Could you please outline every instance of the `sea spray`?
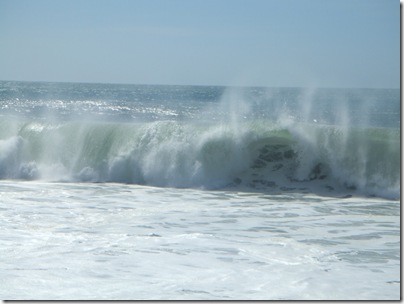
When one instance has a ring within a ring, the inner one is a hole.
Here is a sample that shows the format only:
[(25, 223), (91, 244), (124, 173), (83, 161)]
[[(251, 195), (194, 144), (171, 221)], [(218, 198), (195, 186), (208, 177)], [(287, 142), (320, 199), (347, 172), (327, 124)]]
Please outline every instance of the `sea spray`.
[[(295, 149), (298, 155), (294, 178), (298, 180), (305, 180), (311, 173), (315, 169), (319, 170), (320, 167), (330, 175), (341, 184), (352, 189), (357, 189), (365, 193), (372, 189), (371, 193), (392, 192), (393, 197), (398, 195), (399, 183), (399, 143), (398, 128), (371, 128), (374, 111), (381, 107), (377, 100), (377, 96), (371, 94), (375, 90), (361, 90), (332, 93), (323, 89), (308, 88), (301, 91), (293, 107), (278, 107), (277, 125), (288, 130), (296, 140)], [(392, 111), (392, 105), (388, 104), (389, 111)], [(355, 108), (351, 105), (355, 101)]]
[[(153, 87), (137, 86), (105, 86), (91, 85), (97, 98), (81, 100), (77, 90), (68, 99), (61, 102), (60, 98), (46, 100), (53, 113), (37, 110), (46, 103), (39, 93), (25, 100), (10, 100), (5, 89), (0, 105), (7, 112), (0, 121), (0, 179), (39, 179), (53, 181), (110, 182), (141, 184), (168, 187), (214, 188), (219, 189), (241, 187), (255, 191), (279, 192), (286, 191), (311, 191), (325, 193), (325, 195), (354, 194), (398, 197), (400, 192), (399, 147), (399, 108), (395, 102), (398, 96), (394, 90), (353, 90), (278, 88), (269, 89), (261, 88), (180, 87), (162, 86)], [(61, 91), (56, 96), (69, 96), (69, 90), (75, 85), (55, 85), (51, 89)], [(15, 105), (12, 116), (7, 106), (11, 101)], [(81, 115), (74, 114), (82, 107)], [(31, 110), (29, 117), (25, 114), (27, 109)]]
[(249, 103), (246, 99), (246, 90), (243, 88), (237, 87), (235, 88), (229, 88), (225, 90), (219, 102), (218, 106), (223, 114), (221, 120), (221, 124), (228, 125), (232, 128), (233, 132), (237, 133), (241, 131), (242, 124), (248, 117), (251, 112), (252, 102)]
[[(261, 190), (269, 191), (284, 188), (296, 188), (300, 184), (314, 191), (321, 179), (321, 187), (331, 189), (344, 187), (352, 190), (356, 189), (364, 193), (375, 194), (384, 189), (399, 195), (399, 135), (388, 129), (343, 128), (334, 126), (295, 124), (286, 128), (274, 127), (273, 123), (241, 122), (236, 132), (232, 126), (183, 123), (165, 121), (125, 125), (113, 123), (68, 123), (64, 125), (40, 127), (35, 122), (34, 129), (23, 123), (19, 134), (10, 134), (9, 139), (2, 140), (0, 146), (0, 166), (2, 179), (40, 179), (58, 181), (117, 182), (176, 187), (221, 188), (239, 184), (254, 188), (259, 184), (270, 181), (278, 186)], [(261, 181), (253, 177), (260, 175)]]

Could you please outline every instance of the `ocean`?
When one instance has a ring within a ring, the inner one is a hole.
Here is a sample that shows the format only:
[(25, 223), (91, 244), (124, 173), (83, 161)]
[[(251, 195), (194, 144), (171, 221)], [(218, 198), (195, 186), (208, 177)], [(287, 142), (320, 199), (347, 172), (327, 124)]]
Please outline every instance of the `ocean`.
[(0, 298), (7, 300), (400, 300), (400, 89), (349, 89), (139, 85), (1, 81), (0, 89)]

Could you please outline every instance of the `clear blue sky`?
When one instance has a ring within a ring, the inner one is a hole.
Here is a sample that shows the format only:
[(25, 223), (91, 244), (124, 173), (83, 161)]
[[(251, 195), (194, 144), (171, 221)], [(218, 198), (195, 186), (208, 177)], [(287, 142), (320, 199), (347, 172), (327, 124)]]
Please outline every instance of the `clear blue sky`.
[(0, 80), (97, 82), (155, 84), (173, 84), (287, 86), (398, 88), (400, 79), (400, 1), (394, 0), (150, 0), (0, 0)]

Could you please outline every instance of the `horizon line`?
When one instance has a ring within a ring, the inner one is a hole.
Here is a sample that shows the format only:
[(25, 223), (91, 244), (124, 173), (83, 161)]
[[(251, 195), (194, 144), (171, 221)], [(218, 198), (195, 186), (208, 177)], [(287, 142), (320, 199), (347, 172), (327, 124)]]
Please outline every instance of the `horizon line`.
[(220, 87), (229, 88), (233, 87), (237, 88), (307, 88), (330, 89), (401, 89), (401, 85), (398, 87), (352, 87), (330, 86), (323, 86), (325, 87), (317, 86), (303, 86), (283, 85), (279, 86), (259, 85), (251, 85), (233, 84), (229, 85), (219, 84), (175, 84), (153, 83), (140, 83), (118, 82), (110, 82), (88, 81), (65, 81), (51, 80), (53, 81), (45, 80), (24, 80), (4, 79), (0, 79), (0, 82), (20, 82), (43, 83), (49, 83), (72, 84), (81, 84), (120, 85), (128, 85), (151, 86), (185, 86), (208, 87)]

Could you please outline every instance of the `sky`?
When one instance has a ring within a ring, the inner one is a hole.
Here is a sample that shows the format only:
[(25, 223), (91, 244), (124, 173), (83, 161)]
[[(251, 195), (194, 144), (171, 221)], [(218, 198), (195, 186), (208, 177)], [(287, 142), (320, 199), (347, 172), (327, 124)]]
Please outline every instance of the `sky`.
[(265, 86), (270, 87), (314, 87), (400, 88), (400, 1), (394, 0), (149, 0), (0, 0), (0, 80), (83, 82), (152, 84)]

